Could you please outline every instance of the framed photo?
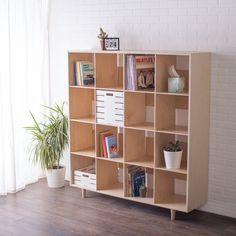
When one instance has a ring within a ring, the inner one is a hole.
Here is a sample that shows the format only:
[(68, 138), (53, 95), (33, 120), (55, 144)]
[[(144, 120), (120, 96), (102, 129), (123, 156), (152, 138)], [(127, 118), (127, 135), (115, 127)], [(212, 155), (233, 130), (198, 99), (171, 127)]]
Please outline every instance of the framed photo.
[(104, 49), (107, 50), (114, 51), (118, 51), (119, 49), (119, 38), (105, 38), (104, 41)]

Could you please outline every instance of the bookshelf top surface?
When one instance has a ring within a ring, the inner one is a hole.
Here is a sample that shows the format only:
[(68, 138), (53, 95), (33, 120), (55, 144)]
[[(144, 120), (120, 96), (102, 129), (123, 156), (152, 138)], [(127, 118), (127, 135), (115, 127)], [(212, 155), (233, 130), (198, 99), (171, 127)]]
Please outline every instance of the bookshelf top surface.
[(160, 51), (152, 50), (125, 50), (113, 51), (109, 51), (94, 49), (90, 49), (85, 50), (69, 50), (68, 52), (69, 54), (76, 53), (96, 53), (113, 54), (145, 54), (150, 55), (148, 54), (171, 55), (189, 55), (199, 53), (211, 53), (209, 52), (191, 51), (176, 51), (158, 50)]

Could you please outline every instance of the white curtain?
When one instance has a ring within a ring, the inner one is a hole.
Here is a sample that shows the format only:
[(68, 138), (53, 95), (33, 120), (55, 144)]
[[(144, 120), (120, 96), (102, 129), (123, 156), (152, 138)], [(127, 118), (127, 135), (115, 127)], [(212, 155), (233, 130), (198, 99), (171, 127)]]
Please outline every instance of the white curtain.
[(0, 194), (5, 194), (9, 192), (15, 192), (24, 188), (26, 184), (37, 180), (41, 172), (39, 168), (33, 166), (31, 161), (29, 161), (29, 155), (28, 150), (30, 139), (23, 127), (32, 124), (29, 113), (29, 109), (38, 116), (42, 110), (41, 104), (49, 105), (49, 79), (48, 64), (49, 60), (48, 51), (48, 0), (0, 0)]

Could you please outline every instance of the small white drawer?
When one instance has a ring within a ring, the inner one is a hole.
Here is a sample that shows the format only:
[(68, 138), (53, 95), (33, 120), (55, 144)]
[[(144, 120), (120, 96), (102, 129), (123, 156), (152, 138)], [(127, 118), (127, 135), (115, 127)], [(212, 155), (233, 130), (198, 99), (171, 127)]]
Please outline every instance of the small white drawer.
[(79, 187), (87, 189), (96, 190), (96, 180), (95, 167), (92, 165), (78, 170), (74, 170), (74, 184), (78, 186)]
[(102, 90), (96, 90), (96, 119), (97, 123), (105, 124), (109, 124), (123, 126), (124, 114), (124, 96), (123, 92), (112, 91)]

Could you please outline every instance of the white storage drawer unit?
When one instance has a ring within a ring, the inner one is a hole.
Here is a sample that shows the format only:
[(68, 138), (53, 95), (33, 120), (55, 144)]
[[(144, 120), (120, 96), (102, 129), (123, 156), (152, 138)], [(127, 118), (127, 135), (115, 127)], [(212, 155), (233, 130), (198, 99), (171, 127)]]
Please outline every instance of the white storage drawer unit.
[(114, 125), (123, 126), (124, 124), (124, 93), (122, 92), (113, 91), (101, 90), (96, 90), (96, 118), (97, 123), (106, 124), (110, 124)]
[(95, 169), (94, 165), (92, 165), (78, 170), (74, 170), (74, 184), (81, 188), (93, 190), (96, 190), (96, 178)]

